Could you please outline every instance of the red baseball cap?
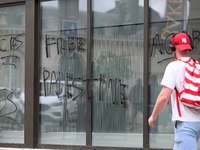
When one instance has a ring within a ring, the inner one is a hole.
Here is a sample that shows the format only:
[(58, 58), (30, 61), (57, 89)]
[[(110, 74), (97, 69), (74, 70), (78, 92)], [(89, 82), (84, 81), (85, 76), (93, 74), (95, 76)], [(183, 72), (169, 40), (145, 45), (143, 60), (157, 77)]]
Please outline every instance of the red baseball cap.
[(192, 50), (190, 43), (190, 39), (186, 33), (178, 33), (174, 35), (171, 40), (171, 44), (175, 45), (176, 48), (180, 51), (186, 50), (187, 49)]

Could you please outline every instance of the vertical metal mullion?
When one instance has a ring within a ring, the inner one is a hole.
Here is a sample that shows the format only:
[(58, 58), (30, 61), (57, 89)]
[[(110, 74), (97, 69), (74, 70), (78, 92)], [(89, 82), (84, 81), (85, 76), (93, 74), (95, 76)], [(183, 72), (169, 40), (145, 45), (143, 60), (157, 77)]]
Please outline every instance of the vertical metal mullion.
[(90, 146), (92, 143), (92, 139), (91, 122), (91, 106), (92, 102), (91, 95), (91, 91), (90, 80), (88, 79), (91, 79), (91, 55), (92, 39), (92, 4), (92, 0), (87, 0), (87, 80), (88, 78), (87, 85), (87, 96), (86, 117), (86, 146)]
[(143, 119), (143, 148), (148, 148), (149, 146), (149, 141), (148, 124), (148, 92), (148, 67), (149, 57), (148, 52), (149, 32), (149, 0), (144, 0), (144, 69), (143, 74), (144, 82), (143, 103), (143, 111), (144, 109), (143, 116), (144, 114)]
[(38, 95), (38, 89), (39, 85), (38, 80), (38, 59), (37, 61), (38, 52), (37, 54), (38, 48), (38, 37), (37, 39), (38, 31), (38, 27), (37, 23), (38, 23), (37, 17), (38, 13), (37, 11), (39, 10), (38, 7), (39, 2), (36, 1), (38, 0), (27, 0), (26, 3), (26, 15), (25, 22), (26, 20), (25, 35), (26, 35), (25, 40), (25, 92), (25, 118), (24, 135), (25, 147), (29, 148), (33, 148), (37, 146), (38, 142), (38, 122), (39, 114), (38, 110), (39, 106)]

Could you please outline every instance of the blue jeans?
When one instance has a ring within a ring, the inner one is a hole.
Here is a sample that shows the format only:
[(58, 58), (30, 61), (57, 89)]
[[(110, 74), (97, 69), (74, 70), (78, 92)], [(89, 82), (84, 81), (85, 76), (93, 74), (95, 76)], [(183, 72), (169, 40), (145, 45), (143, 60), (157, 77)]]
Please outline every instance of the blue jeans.
[(175, 144), (173, 150), (197, 150), (197, 143), (200, 137), (200, 122), (186, 122), (176, 121), (175, 124), (174, 133), (175, 131), (175, 139), (174, 137)]

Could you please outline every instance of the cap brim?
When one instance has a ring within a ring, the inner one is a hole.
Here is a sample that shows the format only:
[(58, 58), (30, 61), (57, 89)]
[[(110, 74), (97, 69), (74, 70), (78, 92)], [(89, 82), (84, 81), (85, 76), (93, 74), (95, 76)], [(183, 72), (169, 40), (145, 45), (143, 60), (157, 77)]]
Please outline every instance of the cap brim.
[(182, 45), (175, 45), (178, 50), (180, 51), (187, 50), (187, 49), (192, 50), (191, 46), (189, 45), (191, 44), (186, 44)]

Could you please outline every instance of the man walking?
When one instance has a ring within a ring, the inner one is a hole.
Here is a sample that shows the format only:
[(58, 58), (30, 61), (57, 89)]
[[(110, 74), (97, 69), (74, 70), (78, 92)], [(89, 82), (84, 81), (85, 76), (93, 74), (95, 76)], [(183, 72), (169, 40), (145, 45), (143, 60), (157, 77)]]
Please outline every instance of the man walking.
[(191, 38), (185, 33), (176, 33), (171, 39), (171, 44), (170, 42), (172, 48), (174, 57), (177, 59), (182, 59), (183, 61), (171, 61), (166, 68), (161, 84), (163, 87), (159, 95), (158, 95), (156, 103), (153, 111), (151, 115), (148, 120), (149, 124), (152, 128), (156, 126), (154, 124), (157, 118), (157, 117), (167, 104), (170, 97), (171, 95), (172, 115), (172, 119), (175, 123), (174, 134), (175, 132), (175, 144), (173, 150), (197, 150), (197, 143), (200, 137), (200, 110), (195, 110), (197, 109), (190, 108), (184, 105), (178, 100), (179, 102), (176, 101), (176, 90), (180, 93), (182, 89), (185, 77), (185, 70), (186, 62), (182, 62), (185, 61), (189, 60), (189, 50), (192, 50), (192, 41), (190, 41)]

